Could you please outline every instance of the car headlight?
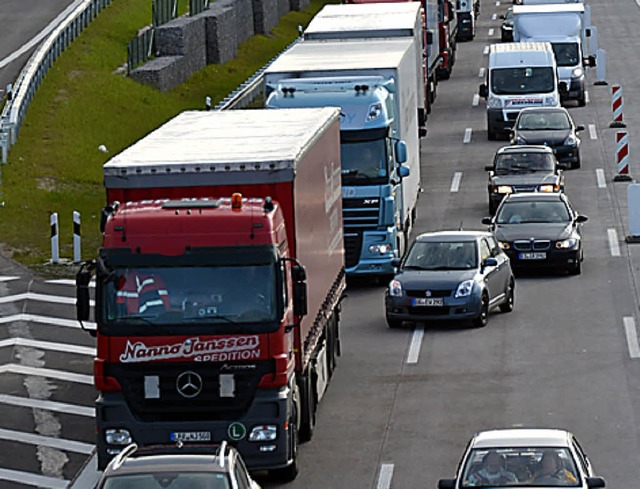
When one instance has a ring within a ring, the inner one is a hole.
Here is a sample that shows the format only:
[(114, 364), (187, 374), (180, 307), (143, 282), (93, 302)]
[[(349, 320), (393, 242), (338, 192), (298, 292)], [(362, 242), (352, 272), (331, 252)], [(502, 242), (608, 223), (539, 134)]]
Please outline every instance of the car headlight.
[(455, 298), (467, 297), (472, 293), (474, 281), (472, 280), (466, 280), (459, 284), (455, 294)]
[(500, 98), (494, 97), (489, 97), (487, 100), (487, 107), (490, 108), (502, 108), (502, 101)]
[(557, 241), (555, 245), (557, 249), (573, 249), (577, 247), (579, 240), (576, 238), (568, 238), (568, 239)]
[(499, 185), (497, 188), (497, 193), (502, 194), (508, 194), (513, 193), (513, 189), (511, 186), (505, 185)]
[(572, 71), (572, 76), (578, 78), (582, 76), (583, 75), (583, 71), (582, 68), (578, 67)]
[(132, 443), (132, 438), (129, 430), (116, 428), (114, 429), (109, 429), (105, 430), (105, 440), (107, 444), (111, 445), (115, 445), (126, 446)]
[(402, 288), (402, 284), (397, 280), (392, 280), (389, 285), (389, 296), (394, 297), (402, 297), (403, 293)]
[(510, 243), (505, 241), (498, 241), (498, 243), (501, 249), (504, 250), (509, 250), (511, 247)]
[(382, 243), (384, 244), (379, 244), (371, 245), (369, 248), (369, 252), (374, 254), (378, 253), (382, 255), (386, 254), (389, 252), (393, 251), (393, 248), (391, 244), (387, 243)]
[(539, 187), (539, 191), (542, 192), (551, 193), (559, 191), (559, 186), (554, 184), (544, 184)]
[(547, 106), (556, 106), (558, 105), (558, 101), (556, 97), (554, 96), (544, 97), (544, 105)]
[(565, 140), (563, 144), (569, 146), (576, 146), (577, 144), (577, 138), (575, 135), (571, 134)]
[(252, 428), (252, 429), (249, 435), (248, 440), (252, 442), (257, 442), (272, 441), (277, 438), (277, 427), (274, 425), (260, 425)]

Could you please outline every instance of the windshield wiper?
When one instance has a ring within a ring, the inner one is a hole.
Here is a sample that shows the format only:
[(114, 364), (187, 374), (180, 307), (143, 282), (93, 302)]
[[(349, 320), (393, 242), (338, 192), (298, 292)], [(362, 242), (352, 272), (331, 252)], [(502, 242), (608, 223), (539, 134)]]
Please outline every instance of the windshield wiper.
[(343, 177), (348, 176), (354, 176), (357, 178), (362, 178), (369, 179), (373, 178), (365, 173), (364, 173), (357, 169), (351, 169), (347, 170), (342, 170), (342, 175)]

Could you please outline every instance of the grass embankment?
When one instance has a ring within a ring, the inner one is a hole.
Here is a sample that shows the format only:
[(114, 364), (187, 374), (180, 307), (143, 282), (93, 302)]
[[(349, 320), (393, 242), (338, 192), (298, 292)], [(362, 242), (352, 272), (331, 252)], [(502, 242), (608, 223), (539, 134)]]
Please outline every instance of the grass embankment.
[[(72, 258), (72, 210), (80, 211), (82, 219), (82, 259), (93, 258), (100, 243), (99, 222), (100, 211), (105, 203), (105, 193), (102, 184), (102, 165), (111, 157), (183, 110), (204, 108), (205, 97), (210, 96), (215, 104), (287, 46), (298, 34), (298, 25), (306, 25), (327, 0), (313, 0), (305, 12), (289, 12), (269, 36), (257, 35), (242, 44), (235, 59), (223, 65), (210, 65), (167, 94), (139, 84), (116, 71), (126, 63), (126, 46), (139, 29), (151, 22), (150, 0), (114, 0), (62, 55), (50, 70), (32, 102), (17, 142), (10, 151), (9, 164), (2, 167), (2, 189), (5, 205), (0, 211), (0, 238), (5, 252), (15, 260), (40, 272), (53, 272), (52, 267), (43, 266), (50, 258), (50, 214), (57, 211), (60, 221), (60, 254), (62, 258)], [(97, 149), (104, 144), (109, 152), (105, 154)]]

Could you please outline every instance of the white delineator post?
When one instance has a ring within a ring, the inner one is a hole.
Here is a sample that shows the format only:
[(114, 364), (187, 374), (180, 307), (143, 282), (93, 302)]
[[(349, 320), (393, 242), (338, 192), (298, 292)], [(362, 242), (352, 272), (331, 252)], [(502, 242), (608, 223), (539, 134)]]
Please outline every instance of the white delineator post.
[(51, 244), (52, 264), (59, 264), (59, 237), (58, 214), (53, 212), (50, 217), (51, 239)]
[(81, 260), (81, 217), (79, 211), (73, 211), (73, 262), (78, 264)]

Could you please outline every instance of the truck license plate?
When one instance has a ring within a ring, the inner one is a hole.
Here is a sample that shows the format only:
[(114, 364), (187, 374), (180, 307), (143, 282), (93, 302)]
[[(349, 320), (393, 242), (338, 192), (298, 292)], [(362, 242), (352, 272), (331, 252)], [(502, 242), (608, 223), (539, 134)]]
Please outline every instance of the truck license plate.
[(413, 306), (434, 306), (436, 307), (445, 305), (443, 298), (437, 298), (429, 297), (427, 298), (413, 298)]
[(525, 253), (520, 253), (519, 255), (519, 259), (522, 260), (542, 260), (546, 259), (546, 252), (529, 252)]
[(196, 442), (211, 441), (211, 433), (206, 431), (200, 432), (173, 432), (169, 435), (172, 442), (182, 441), (185, 442)]

